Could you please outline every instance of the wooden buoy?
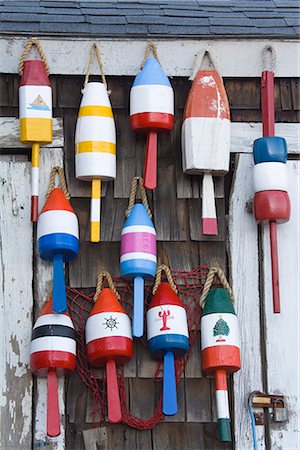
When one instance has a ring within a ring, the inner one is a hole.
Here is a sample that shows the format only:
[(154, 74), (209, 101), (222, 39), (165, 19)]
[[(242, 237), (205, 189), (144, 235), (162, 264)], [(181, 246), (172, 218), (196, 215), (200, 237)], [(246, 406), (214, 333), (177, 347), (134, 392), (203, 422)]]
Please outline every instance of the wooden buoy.
[(148, 189), (155, 189), (157, 184), (157, 133), (172, 130), (174, 121), (174, 93), (169, 80), (156, 58), (150, 56), (146, 61), (140, 73), (136, 76), (130, 92), (130, 125), (133, 130), (139, 132), (147, 133), (147, 139), (146, 154), (144, 170), (144, 186)]
[(214, 192), (214, 187), (212, 175), (220, 176), (225, 174), (229, 171), (230, 148), (230, 114), (228, 100), (222, 79), (216, 70), (199, 70), (196, 75), (189, 93), (185, 107), (182, 129), (182, 149), (183, 171), (188, 174), (203, 174), (202, 189), (202, 232), (206, 235), (217, 235), (218, 231)]
[(162, 410), (165, 415), (174, 415), (177, 411), (177, 403), (176, 382), (174, 361), (174, 357), (178, 357), (184, 355), (189, 348), (189, 337), (186, 312), (182, 303), (177, 295), (167, 282), (159, 283), (157, 290), (151, 300), (147, 314), (147, 335), (148, 345), (151, 353), (155, 358), (164, 360), (163, 387), (163, 395)]
[(240, 369), (241, 365), (240, 360), (239, 335), (237, 318), (230, 298), (227, 290), (222, 288), (212, 288), (205, 299), (205, 306), (202, 313), (201, 322), (201, 333), (202, 367), (204, 373), (211, 374), (215, 374), (215, 381), (217, 410), (219, 437), (222, 442), (231, 442), (231, 432), (227, 385), (227, 375), (235, 372)]
[(39, 216), (37, 227), (38, 250), (40, 256), (43, 260), (53, 262), (53, 309), (55, 313), (59, 313), (67, 311), (66, 292), (64, 270), (63, 263), (71, 260), (78, 255), (79, 247), (79, 230), (77, 217), (70, 203), (60, 188), (54, 188), (50, 194)]
[(113, 291), (108, 288), (104, 288), (100, 293), (91, 311), (86, 323), (86, 332), (85, 336), (86, 342), (86, 349), (88, 362), (95, 367), (106, 367), (107, 396), (108, 404), (108, 417), (110, 422), (117, 423), (121, 421), (122, 415), (116, 369), (116, 365), (124, 364), (132, 358), (133, 354), (133, 345), (130, 319), (122, 307)]
[[(39, 158), (40, 144), (52, 143), (52, 91), (47, 71), (47, 66), (43, 60), (27, 60), (20, 63), (20, 73), (21, 77), (19, 89), (19, 106), (20, 128), (20, 139), (21, 143), (32, 144), (31, 197), (31, 218), (32, 222), (37, 222), (38, 216), (39, 169)], [(30, 40), (27, 45), (29, 44), (25, 57), (28, 54), (32, 45), (36, 44), (40, 52), (41, 48), (37, 40)]]
[(52, 301), (50, 300), (45, 303), (33, 328), (30, 351), (30, 366), (33, 373), (38, 376), (47, 378), (47, 435), (51, 437), (59, 436), (60, 432), (60, 416), (58, 400), (58, 387), (57, 376), (62, 376), (71, 372), (75, 369), (76, 357), (76, 343), (74, 326), (70, 317), (67, 313), (63, 314), (54, 314), (52, 310)]

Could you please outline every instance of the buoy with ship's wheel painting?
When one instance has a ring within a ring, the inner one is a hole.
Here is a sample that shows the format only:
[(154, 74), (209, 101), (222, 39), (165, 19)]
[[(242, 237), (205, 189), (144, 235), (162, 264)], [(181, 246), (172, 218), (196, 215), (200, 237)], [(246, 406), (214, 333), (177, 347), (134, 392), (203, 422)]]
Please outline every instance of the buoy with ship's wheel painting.
[(88, 362), (95, 368), (106, 367), (106, 378), (108, 413), (108, 418), (111, 423), (117, 423), (121, 421), (122, 415), (118, 383), (116, 366), (127, 362), (133, 357), (133, 343), (131, 331), (131, 323), (128, 316), (118, 300), (115, 293), (109, 288), (103, 288), (97, 297), (86, 323), (85, 333), (86, 351)]
[[(32, 144), (31, 194), (31, 222), (37, 222), (38, 216), (39, 171), (39, 160), (40, 144), (52, 143), (52, 91), (48, 75), (49, 71), (45, 55), (38, 40), (34, 38), (27, 42), (19, 64), (19, 71), (21, 78), (19, 88), (19, 107), (20, 129), (20, 139), (21, 143)], [(25, 60), (30, 51), (32, 45), (36, 45), (38, 51), (42, 60)]]
[(174, 415), (177, 411), (177, 396), (176, 387), (175, 364), (174, 358), (182, 356), (189, 350), (189, 337), (186, 311), (182, 303), (174, 289), (166, 282), (160, 283), (151, 300), (147, 314), (147, 339), (149, 348), (152, 355), (157, 359), (163, 359), (163, 375), (162, 410), (165, 415)]
[[(105, 77), (103, 72), (100, 54), (95, 43), (92, 48), (80, 106), (76, 125), (75, 140), (75, 166), (76, 178), (83, 181), (88, 181), (92, 182), (91, 196), (90, 219), (90, 242), (100, 242), (101, 191), (101, 181), (107, 181), (115, 179), (116, 175), (116, 131), (112, 108), (109, 99)], [(95, 51), (102, 75), (102, 82), (89, 82), (89, 72), (94, 52)]]
[[(142, 63), (142, 69), (136, 77), (132, 86), (130, 93), (130, 124), (132, 129), (137, 132), (147, 133), (146, 155), (144, 169), (144, 186), (148, 189), (155, 189), (157, 184), (157, 134), (161, 132), (172, 130), (174, 122), (174, 94), (173, 89), (168, 78), (164, 72), (158, 60), (156, 47), (152, 43), (147, 46), (143, 65)], [(155, 57), (148, 57), (151, 49)]]
[[(182, 130), (182, 157), (184, 173), (194, 175), (203, 174), (202, 187), (202, 234), (207, 235), (217, 235), (218, 231), (215, 201), (213, 176), (225, 175), (229, 171), (230, 149), (230, 113), (228, 101), (222, 79), (216, 69), (216, 65), (208, 51), (198, 56), (192, 77), (193, 81), (185, 106)], [(206, 70), (200, 68), (203, 59), (206, 54), (209, 56), (215, 68)]]
[(38, 247), (39, 254), (42, 259), (53, 263), (53, 309), (55, 313), (61, 313), (67, 311), (66, 289), (65, 282), (64, 267), (63, 263), (71, 260), (76, 257), (79, 251), (79, 230), (77, 217), (69, 201), (62, 190), (58, 188), (54, 188), (48, 197), (38, 219), (37, 231)]
[(227, 384), (227, 374), (231, 374), (239, 370), (241, 366), (240, 358), (239, 337), (238, 324), (237, 319), (232, 302), (226, 289), (222, 288), (212, 288), (205, 299), (205, 305), (202, 314), (200, 326), (201, 332), (202, 369), (205, 374), (215, 374), (216, 401), (218, 422), (219, 438), (222, 442), (231, 442), (231, 432), (230, 417)]
[(63, 376), (74, 371), (76, 362), (76, 343), (74, 326), (70, 317), (67, 313), (63, 314), (54, 314), (52, 308), (52, 302), (50, 298), (42, 308), (39, 316), (33, 328), (30, 351), (30, 366), (34, 375), (41, 377), (47, 377), (47, 428), (46, 432), (48, 436), (53, 437), (60, 435), (60, 416), (58, 398), (58, 376)]

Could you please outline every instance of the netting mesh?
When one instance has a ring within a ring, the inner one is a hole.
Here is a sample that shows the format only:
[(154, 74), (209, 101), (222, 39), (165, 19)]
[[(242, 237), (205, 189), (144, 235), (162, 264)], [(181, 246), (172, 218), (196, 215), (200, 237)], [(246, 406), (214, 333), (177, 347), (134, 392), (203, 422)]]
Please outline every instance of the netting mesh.
[[(105, 371), (92, 368), (87, 361), (85, 346), (85, 323), (93, 305), (93, 298), (94, 292), (88, 295), (80, 291), (73, 288), (68, 288), (67, 292), (69, 312), (74, 324), (76, 332), (77, 348), (77, 361), (76, 368), (79, 376), (83, 382), (90, 390), (92, 395), (94, 408), (93, 407), (94, 423), (105, 423), (107, 420), (106, 413), (107, 409), (106, 386)], [(192, 271), (172, 271), (173, 278), (178, 288), (178, 294), (185, 306), (187, 313), (189, 334), (190, 338), (190, 349), (183, 358), (176, 358), (175, 363), (176, 383), (178, 384), (183, 373), (190, 356), (191, 350), (195, 342), (199, 326), (201, 314), (201, 309), (198, 304), (208, 271), (208, 267), (204, 266), (200, 266)], [(152, 428), (158, 424), (163, 418), (161, 406), (162, 400), (161, 395), (157, 403), (153, 416), (147, 419), (140, 418), (131, 414), (128, 405), (128, 399), (124, 375), (124, 367), (118, 367), (118, 379), (122, 412), (122, 422), (131, 427), (142, 430)], [(130, 284), (121, 279), (113, 279), (121, 298), (120, 302), (131, 317), (132, 303), (132, 288)], [(162, 383), (162, 361), (159, 361), (153, 374), (153, 379), (158, 383)], [(151, 297), (152, 285), (145, 288), (145, 313), (147, 310)], [(147, 346), (146, 335), (141, 339), (142, 345)], [(163, 276), (162, 281), (166, 281)]]

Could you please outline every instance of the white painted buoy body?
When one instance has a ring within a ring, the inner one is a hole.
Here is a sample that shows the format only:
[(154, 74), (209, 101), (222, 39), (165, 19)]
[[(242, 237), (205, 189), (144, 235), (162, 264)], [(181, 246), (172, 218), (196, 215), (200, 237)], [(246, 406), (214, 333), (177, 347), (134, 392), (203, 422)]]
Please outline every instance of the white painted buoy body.
[(288, 192), (288, 170), (286, 164), (281, 162), (266, 162), (257, 164), (253, 168), (253, 177), (254, 191), (257, 192), (271, 190), (283, 191)]

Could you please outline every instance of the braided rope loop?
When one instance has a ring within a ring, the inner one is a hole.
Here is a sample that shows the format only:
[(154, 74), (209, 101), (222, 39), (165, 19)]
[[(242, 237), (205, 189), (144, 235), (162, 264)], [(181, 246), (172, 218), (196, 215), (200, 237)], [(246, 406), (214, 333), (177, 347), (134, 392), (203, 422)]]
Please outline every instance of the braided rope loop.
[(135, 203), (136, 196), (138, 187), (140, 188), (141, 193), (142, 201), (149, 216), (151, 220), (152, 219), (152, 215), (149, 204), (145, 188), (144, 187), (144, 182), (142, 177), (135, 176), (132, 181), (131, 192), (130, 191), (129, 203), (127, 209), (125, 213), (126, 218), (129, 216), (132, 210)]
[(87, 67), (86, 74), (84, 82), (84, 87), (85, 87), (89, 80), (90, 72), (93, 60), (94, 54), (95, 52), (96, 57), (99, 67), (102, 79), (102, 82), (105, 86), (107, 90), (107, 84), (103, 67), (103, 65), (101, 57), (100, 52), (96, 43), (94, 43), (91, 48), (90, 52), (88, 65)]
[(97, 280), (97, 284), (95, 293), (93, 299), (94, 303), (97, 299), (101, 291), (102, 291), (104, 278), (106, 278), (109, 287), (118, 299), (119, 300), (121, 299), (120, 295), (117, 290), (114, 283), (112, 278), (109, 272), (105, 271), (101, 271), (98, 275)]
[(57, 173), (58, 175), (61, 189), (68, 200), (70, 199), (70, 195), (68, 191), (64, 172), (63, 168), (58, 166), (56, 166), (51, 169), (49, 183), (48, 189), (46, 194), (46, 198), (47, 200), (49, 196), (55, 187), (55, 177)]
[(24, 64), (27, 57), (33, 45), (35, 45), (40, 56), (42, 61), (44, 62), (47, 75), (49, 75), (49, 67), (46, 56), (39, 41), (36, 37), (33, 37), (27, 41), (23, 52), (20, 59), (18, 69), (20, 76), (22, 76), (24, 69)]
[(144, 57), (140, 66), (140, 69), (143, 69), (144, 65), (150, 54), (150, 51), (152, 51), (153, 56), (154, 56), (160, 65), (161, 65), (160, 61), (158, 57), (157, 47), (155, 43), (151, 42), (148, 42), (148, 43), (145, 50)]
[(167, 266), (163, 264), (162, 263), (157, 269), (154, 286), (153, 287), (152, 294), (154, 295), (156, 292), (161, 281), (162, 272), (164, 271), (167, 277), (168, 282), (173, 291), (177, 294), (178, 294), (178, 290), (176, 285), (173, 279), (170, 268)]
[[(264, 47), (262, 54), (263, 71), (270, 71), (275, 72), (276, 64), (276, 54), (275, 49), (271, 46), (269, 45)], [(270, 60), (269, 55), (271, 58), (271, 63), (270, 65)]]
[(231, 286), (230, 286), (224, 273), (220, 267), (218, 266), (212, 266), (209, 271), (205, 282), (201, 297), (200, 296), (199, 304), (201, 308), (204, 308), (205, 304), (205, 300), (212, 286), (215, 275), (217, 275), (222, 285), (228, 292), (232, 303), (234, 303), (234, 295)]

